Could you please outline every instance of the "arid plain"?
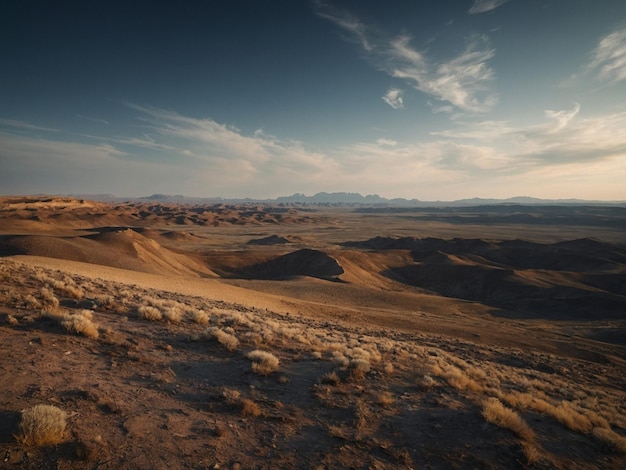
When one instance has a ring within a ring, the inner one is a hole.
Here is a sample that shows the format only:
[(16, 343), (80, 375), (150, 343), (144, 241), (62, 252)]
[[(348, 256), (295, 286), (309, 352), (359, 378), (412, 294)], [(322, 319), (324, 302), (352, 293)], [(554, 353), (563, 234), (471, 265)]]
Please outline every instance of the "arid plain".
[[(180, 205), (154, 201), (107, 203), (57, 197), (0, 197), (0, 367), (0, 468), (139, 469), (289, 468), (304, 469), (375, 468), (626, 468), (626, 209), (615, 206), (491, 206), (455, 208), (400, 208), (304, 205)], [(35, 405), (50, 405), (61, 411), (59, 428), (38, 441)]]

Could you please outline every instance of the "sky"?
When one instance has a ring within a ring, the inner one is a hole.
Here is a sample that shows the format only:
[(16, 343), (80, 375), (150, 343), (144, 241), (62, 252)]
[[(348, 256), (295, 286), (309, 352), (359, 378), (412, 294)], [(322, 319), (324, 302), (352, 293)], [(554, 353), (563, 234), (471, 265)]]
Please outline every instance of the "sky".
[(626, 2), (622, 0), (378, 0), (118, 1), (22, 1), (0, 2), (0, 194), (113, 194), (129, 198), (159, 193), (202, 197), (271, 198), (299, 193), (346, 192), (428, 200), (451, 200), (476, 197), (503, 198), (518, 196), (626, 201)]

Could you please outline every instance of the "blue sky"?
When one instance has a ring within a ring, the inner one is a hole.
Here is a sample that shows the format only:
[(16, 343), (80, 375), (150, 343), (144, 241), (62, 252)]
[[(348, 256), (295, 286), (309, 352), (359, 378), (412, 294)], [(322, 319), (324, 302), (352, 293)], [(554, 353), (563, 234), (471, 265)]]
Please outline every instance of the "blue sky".
[(128, 1), (3, 2), (0, 6), (0, 193), (111, 193), (126, 197), (157, 193), (231, 197), (274, 197), (288, 194), (344, 191), (428, 200), (522, 196), (626, 200), (626, 3), (622, 0), (548, 0), (300, 1), (294, 0), (209, 2)]

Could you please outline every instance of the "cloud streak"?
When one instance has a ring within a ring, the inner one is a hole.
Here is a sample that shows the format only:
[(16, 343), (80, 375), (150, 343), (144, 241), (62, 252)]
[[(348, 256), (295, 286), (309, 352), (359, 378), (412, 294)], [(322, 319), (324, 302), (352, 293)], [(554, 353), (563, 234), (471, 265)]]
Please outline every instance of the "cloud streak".
[(475, 0), (472, 6), (467, 13), (472, 14), (476, 14), (485, 13), (491, 11), (508, 2), (510, 0)]
[(592, 60), (589, 66), (590, 70), (594, 71), (599, 79), (611, 85), (626, 79), (626, 28), (612, 33), (601, 39), (593, 52)]
[(378, 33), (374, 33), (372, 28), (347, 13), (330, 7), (324, 4), (318, 4), (317, 15), (329, 20), (347, 32), (361, 47), (376, 67), (392, 77), (402, 79), (411, 87), (440, 101), (446, 102), (463, 111), (482, 113), (492, 108), (497, 101), (497, 97), (490, 91), (489, 84), (496, 76), (488, 63), (495, 55), (495, 50), (490, 46), (488, 38), (483, 35), (476, 35), (467, 39), (463, 53), (446, 60), (435, 60), (424, 52), (418, 50), (411, 45), (411, 36), (404, 34), (393, 37), (387, 37)]

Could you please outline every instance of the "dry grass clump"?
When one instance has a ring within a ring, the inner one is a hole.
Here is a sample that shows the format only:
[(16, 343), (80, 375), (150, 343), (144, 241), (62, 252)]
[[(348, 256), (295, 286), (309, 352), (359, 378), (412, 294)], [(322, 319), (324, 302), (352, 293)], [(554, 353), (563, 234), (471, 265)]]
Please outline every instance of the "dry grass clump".
[(52, 405), (36, 405), (24, 411), (23, 411), (16, 439), (22, 444), (29, 446), (40, 446), (57, 444), (65, 441), (66, 413), (62, 410)]
[(236, 336), (216, 327), (211, 327), (206, 330), (202, 337), (215, 340), (224, 346), (230, 351), (236, 350), (239, 345), (239, 341)]
[(626, 453), (626, 437), (623, 436), (608, 428), (597, 427), (592, 432), (594, 436), (599, 440), (609, 445), (609, 446), (622, 453)]
[(75, 282), (70, 278), (66, 277), (64, 281), (58, 280), (52, 280), (52, 287), (57, 291), (69, 298), (80, 300), (84, 297), (84, 291), (75, 285)]
[(241, 400), (241, 394), (238, 390), (229, 388), (224, 388), (222, 391), (222, 395), (224, 398), (227, 404), (233, 406), (238, 404)]
[(143, 305), (138, 308), (138, 316), (141, 318), (152, 321), (157, 321), (161, 320), (163, 316), (160, 310), (155, 307), (146, 305)]
[(438, 383), (429, 375), (425, 375), (417, 379), (417, 385), (419, 389), (423, 391), (428, 391)]
[(238, 407), (240, 408), (242, 414), (245, 416), (257, 417), (261, 415), (262, 412), (260, 408), (252, 399), (246, 398), (242, 398), (241, 394), (237, 389), (226, 388), (222, 390), (222, 394), (226, 402), (229, 406)]
[(590, 419), (577, 411), (567, 402), (562, 402), (559, 406), (551, 407), (547, 412), (571, 430), (583, 433), (588, 433), (592, 431), (593, 425)]
[(455, 366), (450, 365), (443, 373), (443, 377), (450, 385), (459, 390), (467, 390), (477, 392), (482, 391), (484, 388), (473, 379), (469, 377), (460, 369)]
[(41, 302), (44, 307), (55, 308), (59, 307), (59, 302), (58, 298), (54, 295), (53, 291), (45, 287), (40, 289), (40, 296)]
[(483, 409), (482, 414), (487, 421), (498, 426), (509, 429), (519, 436), (521, 439), (531, 442), (534, 438), (534, 433), (523, 418), (516, 412), (506, 407), (496, 398), (490, 397), (483, 404)]
[(378, 395), (377, 400), (377, 404), (381, 406), (382, 407), (388, 407), (392, 405), (394, 403), (395, 399), (392, 393), (388, 391), (383, 391)]
[(245, 356), (252, 361), (252, 370), (256, 373), (260, 375), (268, 375), (277, 370), (278, 370), (280, 362), (278, 358), (271, 353), (265, 351), (259, 350), (254, 350)]
[(350, 375), (354, 380), (364, 380), (365, 376), (371, 369), (369, 361), (362, 359), (354, 359), (349, 363)]
[(332, 362), (342, 368), (347, 368), (350, 364), (350, 360), (347, 358), (345, 356), (342, 352), (338, 351), (333, 351), (332, 354)]
[(103, 294), (101, 295), (97, 295), (93, 298), (98, 306), (98, 307), (105, 308), (110, 308), (114, 306), (115, 300), (113, 296), (111, 295)]
[(321, 377), (321, 383), (331, 385), (338, 385), (341, 381), (340, 377), (339, 376), (335, 371), (332, 371), (325, 374)]
[(82, 335), (96, 340), (99, 336), (98, 325), (92, 321), (93, 310), (82, 310), (79, 312), (67, 315), (67, 313), (60, 322), (62, 327), (68, 332)]
[(257, 417), (261, 415), (261, 410), (259, 406), (252, 400), (247, 398), (243, 398), (240, 403), (241, 407), (241, 411), (244, 416)]
[(42, 305), (40, 301), (35, 298), (32, 294), (27, 294), (24, 298), (24, 305), (28, 308), (34, 309), (38, 309), (42, 307)]
[(179, 307), (175, 306), (171, 306), (164, 309), (162, 314), (164, 319), (171, 322), (176, 323), (180, 321), (183, 317), (183, 313)]
[(198, 310), (191, 308), (187, 308), (185, 311), (189, 319), (193, 322), (200, 325), (208, 325), (210, 316), (203, 310)]

